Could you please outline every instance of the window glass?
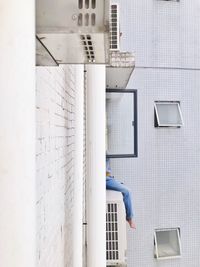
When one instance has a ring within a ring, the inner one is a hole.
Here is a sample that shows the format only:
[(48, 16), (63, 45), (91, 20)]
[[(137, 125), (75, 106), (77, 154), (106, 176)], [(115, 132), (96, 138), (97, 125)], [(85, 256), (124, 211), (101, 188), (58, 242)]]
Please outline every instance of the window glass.
[(155, 257), (159, 259), (160, 258), (167, 258), (180, 257), (181, 253), (180, 240), (180, 230), (179, 228), (176, 228), (172, 229), (159, 229), (155, 230)]
[(183, 124), (181, 112), (179, 102), (155, 102), (155, 109), (157, 121), (158, 126), (182, 126)]
[(107, 90), (106, 102), (107, 124), (106, 130), (107, 150), (107, 156), (119, 157), (121, 155), (122, 157), (131, 156), (135, 156), (136, 152), (136, 137), (137, 139), (136, 130), (136, 111), (134, 112), (136, 109), (136, 103), (134, 98), (135, 96), (134, 92), (130, 90), (124, 90), (125, 92), (121, 90), (117, 89), (114, 91)]

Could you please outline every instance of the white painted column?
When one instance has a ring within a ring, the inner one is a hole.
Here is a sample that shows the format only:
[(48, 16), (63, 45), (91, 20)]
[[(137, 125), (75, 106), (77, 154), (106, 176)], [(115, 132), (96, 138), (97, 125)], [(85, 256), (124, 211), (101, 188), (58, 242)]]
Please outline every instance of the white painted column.
[(106, 205), (105, 172), (105, 65), (88, 65), (86, 69), (87, 71), (87, 199), (87, 210), (88, 234), (87, 267), (106, 267), (106, 222), (105, 218), (106, 214)]
[(0, 266), (5, 267), (35, 267), (35, 216), (35, 132), (35, 30), (35, 18), (34, 9), (35, 1), (31, 0), (23, 0), (15, 1), (8, 0), (0, 2), (0, 59)]
[(76, 65), (76, 78), (75, 113), (75, 160), (74, 164), (75, 168), (74, 173), (74, 189), (75, 187), (74, 196), (74, 208), (73, 213), (74, 217), (73, 224), (73, 266), (82, 267), (83, 245), (83, 231), (82, 233), (83, 225), (83, 220), (82, 222), (83, 214), (83, 142), (84, 134), (83, 129), (84, 101), (84, 65)]

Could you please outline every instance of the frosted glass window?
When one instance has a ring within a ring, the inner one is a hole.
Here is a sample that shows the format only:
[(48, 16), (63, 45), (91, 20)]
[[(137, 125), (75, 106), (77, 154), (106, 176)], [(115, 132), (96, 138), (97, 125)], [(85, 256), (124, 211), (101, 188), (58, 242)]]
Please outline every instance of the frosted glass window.
[(154, 244), (155, 258), (160, 259), (167, 259), (176, 258), (181, 256), (180, 234), (180, 229), (178, 228), (173, 228), (169, 229), (156, 229), (154, 233)]
[(155, 102), (155, 114), (156, 118), (155, 126), (160, 127), (179, 127), (183, 125), (183, 121), (179, 102)]

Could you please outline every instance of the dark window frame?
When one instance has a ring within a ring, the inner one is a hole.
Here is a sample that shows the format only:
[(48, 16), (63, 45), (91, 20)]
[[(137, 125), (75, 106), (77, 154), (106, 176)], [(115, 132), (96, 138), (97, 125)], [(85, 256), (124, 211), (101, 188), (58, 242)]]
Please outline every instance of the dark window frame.
[(106, 91), (106, 93), (132, 93), (133, 95), (133, 120), (132, 124), (134, 128), (133, 133), (134, 133), (133, 138), (134, 142), (133, 150), (133, 154), (107, 154), (106, 157), (109, 158), (134, 158), (138, 157), (138, 96), (137, 89), (113, 89), (107, 88)]

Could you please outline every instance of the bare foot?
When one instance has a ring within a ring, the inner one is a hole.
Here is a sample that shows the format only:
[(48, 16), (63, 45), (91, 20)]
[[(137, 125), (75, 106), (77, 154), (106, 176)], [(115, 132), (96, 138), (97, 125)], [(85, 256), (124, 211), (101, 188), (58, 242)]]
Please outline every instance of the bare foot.
[(127, 221), (132, 229), (136, 229), (136, 226), (133, 220), (131, 219), (127, 220)]

